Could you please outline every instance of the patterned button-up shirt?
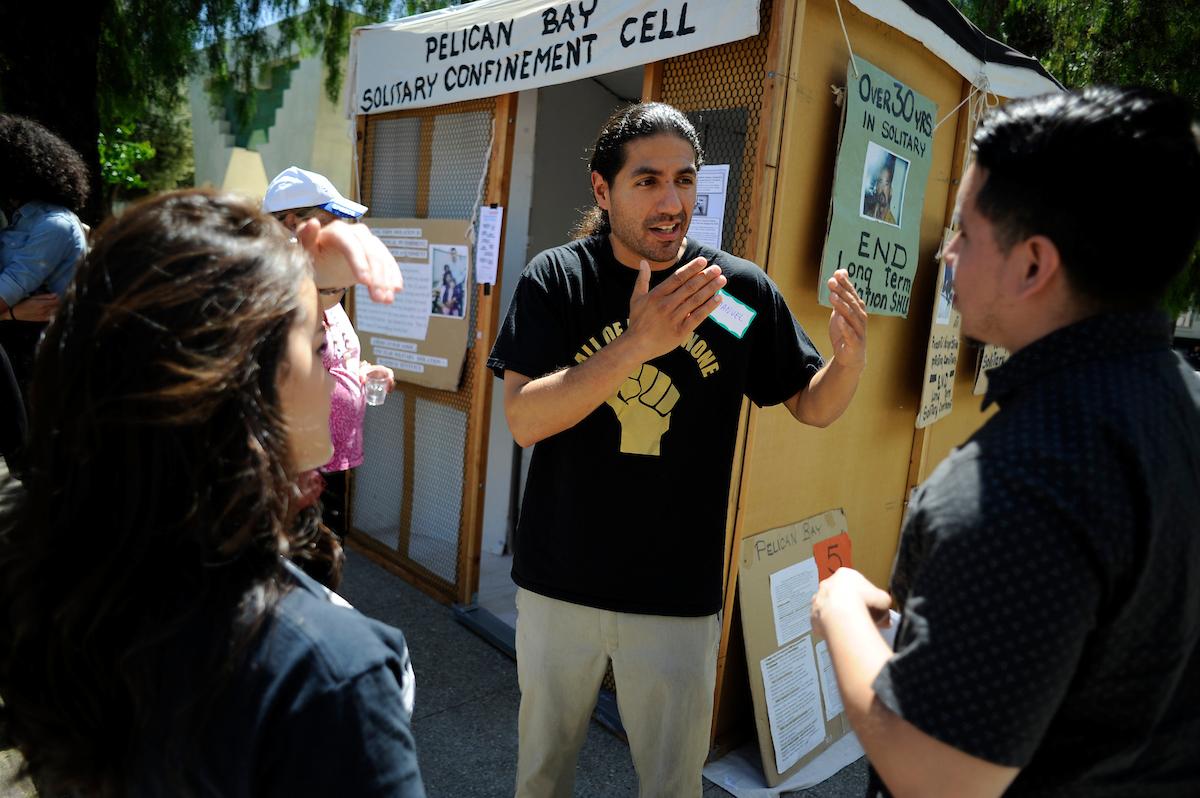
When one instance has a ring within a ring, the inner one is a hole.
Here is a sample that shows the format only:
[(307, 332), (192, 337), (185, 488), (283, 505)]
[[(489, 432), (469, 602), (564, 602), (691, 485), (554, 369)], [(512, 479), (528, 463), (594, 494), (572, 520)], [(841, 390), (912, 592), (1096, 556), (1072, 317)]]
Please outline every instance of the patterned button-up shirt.
[(926, 733), (976, 757), (1021, 769), (1009, 795), (1164, 796), (1200, 795), (1200, 377), (1170, 350), (1170, 326), (1160, 314), (1101, 315), (1057, 331), (1022, 349), (990, 376), (986, 403), (996, 402), (1002, 410), (941, 464), (914, 496), (904, 526), (890, 589), (904, 611), (893, 656), (873, 684), (882, 703)]

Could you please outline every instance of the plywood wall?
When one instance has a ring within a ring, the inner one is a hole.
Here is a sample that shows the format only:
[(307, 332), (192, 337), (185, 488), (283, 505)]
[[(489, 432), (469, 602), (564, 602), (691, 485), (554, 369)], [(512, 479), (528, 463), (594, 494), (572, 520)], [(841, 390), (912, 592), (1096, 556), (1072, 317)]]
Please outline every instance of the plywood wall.
[[(920, 258), (909, 319), (871, 317), (868, 336), (868, 365), (851, 408), (830, 429), (812, 429), (796, 423), (782, 407), (755, 411), (748, 448), (739, 536), (754, 534), (838, 506), (846, 510), (855, 545), (854, 564), (872, 580), (885, 585), (895, 550), (908, 485), (916, 414), (933, 291), (934, 257), (951, 198), (957, 116), (937, 130), (921, 223)], [(825, 354), (829, 354), (829, 310), (817, 304), (816, 293), (836, 156), (840, 115), (831, 87), (844, 85), (849, 54), (832, 0), (809, 0), (797, 22), (792, 53), (767, 266), (799, 321)], [(939, 118), (960, 103), (965, 85), (961, 77), (916, 41), (858, 12), (850, 3), (841, 4), (855, 53), (902, 79), (937, 105)]]

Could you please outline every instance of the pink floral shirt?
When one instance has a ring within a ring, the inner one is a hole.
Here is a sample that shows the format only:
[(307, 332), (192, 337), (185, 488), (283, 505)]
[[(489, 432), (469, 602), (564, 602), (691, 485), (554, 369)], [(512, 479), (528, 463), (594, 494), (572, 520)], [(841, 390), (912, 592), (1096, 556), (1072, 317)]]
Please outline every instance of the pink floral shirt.
[(319, 470), (325, 472), (342, 471), (359, 466), (363, 461), (363, 426), (366, 404), (365, 395), (359, 375), (360, 355), (360, 342), (343, 307), (339, 304), (325, 312), (326, 348), (322, 362), (335, 381), (330, 418), (330, 429), (334, 452), (332, 460)]

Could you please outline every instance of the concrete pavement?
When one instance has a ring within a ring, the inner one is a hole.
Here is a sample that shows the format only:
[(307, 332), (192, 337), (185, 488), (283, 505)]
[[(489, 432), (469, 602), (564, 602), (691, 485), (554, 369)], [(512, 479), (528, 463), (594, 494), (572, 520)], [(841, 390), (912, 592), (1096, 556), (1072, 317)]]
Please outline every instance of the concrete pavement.
[[(363, 613), (402, 629), (407, 639), (417, 680), (416, 701), (413, 726), (424, 780), (430, 798), (502, 798), (513, 794), (517, 753), (517, 718), (519, 699), (515, 662), (457, 622), (451, 608), (441, 605), (358, 553), (349, 551), (341, 593)], [(637, 777), (626, 745), (593, 720), (578, 762), (575, 798), (621, 798), (637, 796)], [(804, 798), (862, 798), (866, 783), (865, 763), (861, 760), (817, 787), (789, 794)], [(730, 793), (706, 780), (704, 798), (723, 798)]]

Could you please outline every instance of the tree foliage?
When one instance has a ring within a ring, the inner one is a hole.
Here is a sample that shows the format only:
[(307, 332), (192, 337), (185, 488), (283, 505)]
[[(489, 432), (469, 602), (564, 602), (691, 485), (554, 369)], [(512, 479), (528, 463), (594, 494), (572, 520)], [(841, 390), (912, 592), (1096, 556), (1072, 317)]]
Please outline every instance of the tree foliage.
[(147, 184), (145, 178), (138, 172), (138, 165), (153, 158), (155, 154), (154, 148), (148, 140), (137, 141), (133, 139), (135, 128), (130, 122), (116, 125), (112, 133), (108, 134), (101, 132), (99, 136), (99, 152), (101, 168), (101, 177), (105, 184), (115, 190), (125, 190), (145, 188)]
[(232, 94), (237, 119), (242, 123), (254, 113), (255, 85), (265, 69), (287, 56), (295, 49), (303, 56), (321, 53), (326, 69), (325, 91), (330, 100), (336, 100), (342, 84), (344, 59), (347, 51), (350, 31), (354, 24), (387, 19), (392, 11), (392, 0), (361, 0), (355, 3), (335, 0), (313, 0), (304, 11), (297, 0), (265, 0), (262, 6), (270, 6), (270, 11), (283, 16), (274, 28), (262, 27), (243, 10), (228, 28), (209, 26), (204, 31), (203, 65), (209, 77), (213, 98)]
[(190, 114), (185, 98), (179, 94), (171, 105), (149, 107), (145, 116), (137, 120), (120, 120), (110, 128), (101, 130), (99, 140), (100, 174), (107, 191), (106, 203), (110, 208), (117, 200), (127, 200), (149, 193), (191, 186), (194, 182), (194, 163)]
[[(297, 51), (304, 56), (320, 54), (326, 68), (325, 92), (335, 101), (341, 89), (351, 27), (414, 14), (453, 4), (451, 0), (416, 0), (407, 3), (394, 0), (111, 0), (111, 10), (105, 21), (99, 59), (101, 120), (141, 117), (146, 109), (176, 95), (189, 74), (202, 69), (210, 79), (214, 96), (234, 95), (236, 115), (243, 121), (253, 113), (254, 89), (265, 68)], [(277, 20), (273, 27), (264, 23)]]
[(964, 0), (954, 0), (967, 16), (986, 32), (1022, 52), (1035, 57), (1068, 88), (1094, 84), (1145, 85), (1179, 94), (1200, 107), (1200, 4), (1193, 0)]
[[(0, 3), (0, 109), (33, 117), (62, 135), (88, 160), (100, 186), (100, 167), (97, 144), (102, 130), (109, 148), (117, 141), (151, 141), (160, 153), (167, 142), (146, 129), (146, 120), (174, 110), (188, 75), (205, 69), (221, 88), (233, 91), (240, 115), (252, 112), (255, 77), (260, 69), (298, 47), (304, 53), (320, 53), (327, 68), (326, 92), (335, 99), (340, 87), (351, 26), (362, 21), (380, 21), (448, 5), (452, 0), (193, 0), (93, 0), (72, 13), (71, 25), (46, 28), (46, 8), (30, 2)], [(138, 129), (126, 140), (116, 130), (130, 120)], [(102, 211), (94, 201), (85, 215), (96, 221)], [(144, 161), (136, 171), (151, 183), (146, 171), (152, 161)], [(279, 20), (274, 33), (264, 29), (272, 20)], [(52, 30), (53, 38), (31, 32)]]
[(154, 159), (145, 164), (140, 171), (147, 183), (146, 190), (151, 192), (167, 190), (194, 185), (194, 159), (190, 109), (184, 95), (180, 94), (174, 104), (154, 107), (136, 123), (137, 133), (153, 143), (156, 151)]
[[(963, 13), (985, 32), (1021, 52), (1038, 58), (1052, 75), (1070, 89), (1095, 84), (1150, 86), (1185, 97), (1195, 109), (1200, 109), (1200, 3), (1195, 0), (953, 0)], [(1167, 299), (1168, 309), (1177, 312), (1192, 304), (1200, 304), (1200, 252), (1172, 287)]]

